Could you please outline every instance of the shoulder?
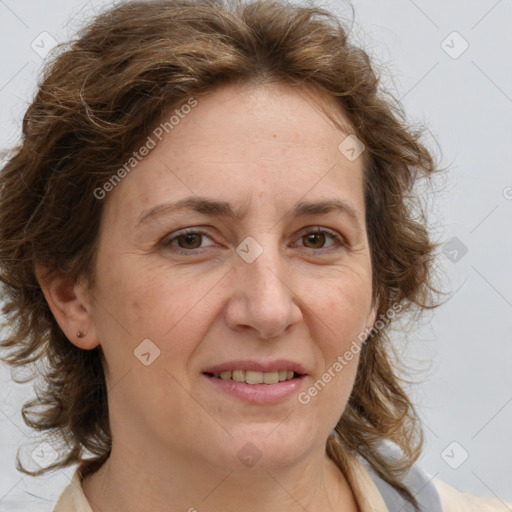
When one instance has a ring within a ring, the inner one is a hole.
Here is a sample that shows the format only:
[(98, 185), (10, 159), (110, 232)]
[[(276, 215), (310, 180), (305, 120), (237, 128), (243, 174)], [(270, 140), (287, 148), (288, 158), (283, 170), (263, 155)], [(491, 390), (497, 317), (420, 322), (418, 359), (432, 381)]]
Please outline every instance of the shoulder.
[(461, 492), (444, 482), (434, 477), (432, 481), (439, 495), (443, 512), (512, 512), (512, 504), (509, 504), (497, 497), (486, 496), (478, 497), (474, 495)]
[(74, 474), (71, 482), (63, 491), (58, 500), (53, 512), (93, 512), (83, 492), (81, 479), (79, 470), (77, 469)]
[[(512, 512), (512, 504), (508, 503), (496, 496), (488, 496), (478, 497), (472, 494), (461, 492), (443, 481), (430, 475), (422, 469), (420, 465), (416, 463), (402, 476), (402, 482), (415, 497), (418, 502), (420, 512)], [(394, 511), (399, 510), (406, 512), (414, 510), (412, 505), (404, 500), (393, 487), (379, 477), (367, 460), (360, 460), (378, 493), (384, 503), (378, 510)], [(383, 454), (393, 460), (397, 455), (396, 447), (385, 445), (381, 447)], [(375, 510), (373, 507), (367, 510)]]

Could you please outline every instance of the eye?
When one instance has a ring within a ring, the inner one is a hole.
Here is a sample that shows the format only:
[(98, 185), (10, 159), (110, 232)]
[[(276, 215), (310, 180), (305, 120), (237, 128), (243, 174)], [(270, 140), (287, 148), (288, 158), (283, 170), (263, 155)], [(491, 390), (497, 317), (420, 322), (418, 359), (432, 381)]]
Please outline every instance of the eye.
[[(311, 229), (301, 236), (300, 240), (304, 241), (303, 242), (303, 246), (309, 249), (328, 249), (336, 245), (343, 247), (344, 243), (342, 237), (337, 233), (333, 231), (318, 227), (318, 228)], [(329, 238), (335, 242), (335, 243), (325, 248), (324, 245)]]
[(211, 237), (206, 233), (200, 230), (187, 229), (178, 234), (164, 238), (161, 243), (162, 247), (169, 248), (183, 254), (194, 252), (202, 252), (194, 250), (198, 249), (208, 247), (214, 244), (204, 246), (202, 243), (205, 237), (211, 239)]
[[(215, 244), (204, 245), (205, 239), (213, 240), (207, 233), (201, 230), (193, 229), (187, 229), (180, 232), (174, 233), (166, 237), (161, 241), (160, 246), (166, 249), (169, 249), (177, 253), (190, 255), (201, 253), (204, 248), (215, 246)], [(336, 247), (341, 248), (345, 246), (343, 238), (338, 233), (324, 228), (316, 227), (316, 228), (304, 230), (300, 238), (303, 247), (312, 250), (336, 250)], [(332, 241), (330, 245), (324, 245), (330, 240)]]

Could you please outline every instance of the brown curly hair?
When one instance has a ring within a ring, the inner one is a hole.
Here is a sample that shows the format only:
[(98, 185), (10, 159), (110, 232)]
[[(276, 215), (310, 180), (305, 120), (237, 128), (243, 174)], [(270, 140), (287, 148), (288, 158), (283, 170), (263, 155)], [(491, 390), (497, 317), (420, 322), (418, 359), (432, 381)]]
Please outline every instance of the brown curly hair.
[[(431, 178), (438, 170), (431, 154), (421, 141), (422, 132), (408, 124), (401, 105), (383, 90), (366, 52), (350, 43), (348, 31), (334, 14), (318, 7), (290, 5), (282, 1), (267, 0), (222, 2), (213, 0), (173, 0), (165, 1), (128, 1), (99, 15), (47, 63), (35, 98), (23, 118), (21, 143), (13, 151), (0, 174), (0, 278), (4, 297), (5, 335), (1, 342), (4, 362), (19, 368), (42, 360), (46, 361), (36, 399), (25, 404), (21, 412), (27, 425), (65, 442), (59, 459), (45, 470), (29, 471), (17, 460), (17, 469), (33, 476), (81, 462), (84, 475), (96, 471), (110, 455), (111, 435), (101, 348), (82, 350), (71, 343), (55, 321), (36, 278), (35, 263), (93, 283), (99, 223), (105, 201), (98, 200), (93, 192), (115, 173), (160, 119), (161, 113), (171, 111), (188, 99), (233, 81), (277, 82), (312, 89), (335, 101), (366, 148), (364, 155), (364, 179), (367, 229), (371, 251), (373, 299), (378, 306), (377, 317), (383, 319), (393, 306), (400, 305), (400, 314), (434, 308), (432, 270), (436, 246), (427, 233), (425, 214), (417, 201), (414, 186), (418, 178)], [(382, 478), (416, 506), (416, 500), (399, 478), (419, 457), (424, 437), (416, 412), (405, 392), (387, 332), (390, 321), (383, 329), (374, 329), (363, 346), (353, 394), (327, 445), (327, 454), (344, 470), (342, 453), (348, 449), (365, 458)], [(401, 457), (391, 462), (379, 449), (384, 440), (393, 441), (401, 450)]]

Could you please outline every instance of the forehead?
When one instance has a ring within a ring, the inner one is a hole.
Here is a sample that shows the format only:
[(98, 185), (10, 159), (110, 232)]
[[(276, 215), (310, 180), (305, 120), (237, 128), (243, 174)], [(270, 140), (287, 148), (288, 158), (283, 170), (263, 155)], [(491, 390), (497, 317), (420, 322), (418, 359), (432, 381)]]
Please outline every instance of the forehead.
[[(216, 89), (198, 98), (198, 105), (172, 131), (172, 137), (166, 138), (166, 143), (179, 145), (182, 150), (199, 146), (206, 148), (213, 154), (230, 152), (238, 155), (251, 154), (251, 149), (262, 159), (266, 154), (261, 152), (262, 145), (269, 152), (265, 156), (275, 157), (287, 152), (290, 158), (295, 150), (299, 158), (300, 148), (305, 151), (319, 149), (324, 150), (316, 154), (317, 158), (330, 153), (338, 148), (339, 141), (353, 131), (333, 99), (325, 97), (308, 89), (284, 84), (231, 84)], [(331, 113), (339, 124), (335, 125), (323, 109)]]
[[(157, 145), (116, 188), (110, 199), (138, 211), (146, 210), (158, 203), (196, 194), (202, 196), (218, 193), (231, 202), (245, 204), (249, 194), (254, 200), (272, 197), (276, 203), (292, 196), (296, 201), (307, 194), (309, 198), (333, 197), (333, 190), (340, 192), (343, 198), (350, 197), (362, 208), (362, 158), (351, 161), (340, 151), (339, 146), (351, 131), (349, 124), (332, 101), (307, 90), (287, 85), (232, 85), (219, 88), (207, 94), (196, 97), (197, 105), (180, 116), (174, 115), (173, 129), (165, 133)], [(329, 109), (342, 126), (335, 125), (321, 108)], [(162, 116), (163, 123), (177, 112), (173, 111)]]

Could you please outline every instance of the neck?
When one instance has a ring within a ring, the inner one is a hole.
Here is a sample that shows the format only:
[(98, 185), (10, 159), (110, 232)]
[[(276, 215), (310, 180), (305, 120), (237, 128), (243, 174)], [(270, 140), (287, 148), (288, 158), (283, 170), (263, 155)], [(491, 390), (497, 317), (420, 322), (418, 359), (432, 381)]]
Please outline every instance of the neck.
[(113, 445), (111, 456), (97, 472), (85, 478), (82, 485), (93, 512), (111, 512), (115, 510), (133, 511), (148, 510), (159, 512), (222, 510), (226, 512), (259, 512), (263, 510), (279, 510), (285, 512), (322, 512), (343, 510), (347, 512), (358, 512), (357, 504), (346, 478), (325, 453), (318, 453), (293, 467), (283, 468), (266, 468), (262, 465), (242, 470), (231, 470), (202, 461), (191, 459), (189, 454), (166, 456), (161, 451), (156, 455), (141, 449), (137, 454), (132, 447), (125, 447), (121, 450)]

